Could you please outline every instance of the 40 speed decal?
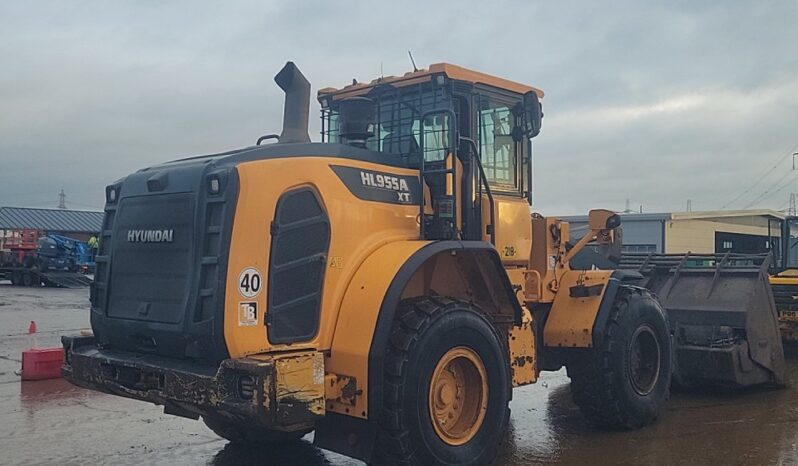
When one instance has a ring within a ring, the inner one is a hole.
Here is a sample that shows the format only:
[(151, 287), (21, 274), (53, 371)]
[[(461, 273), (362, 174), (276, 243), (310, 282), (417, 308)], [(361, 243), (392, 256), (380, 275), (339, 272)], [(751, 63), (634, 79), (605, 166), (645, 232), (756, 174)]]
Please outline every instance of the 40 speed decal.
[(260, 272), (256, 269), (252, 267), (248, 267), (241, 272), (238, 279), (238, 283), (239, 293), (246, 298), (255, 298), (260, 293), (263, 282)]
[(354, 195), (360, 199), (395, 204), (410, 205), (419, 203), (421, 192), (418, 176), (403, 175), (344, 166), (330, 165), (332, 169), (350, 191)]

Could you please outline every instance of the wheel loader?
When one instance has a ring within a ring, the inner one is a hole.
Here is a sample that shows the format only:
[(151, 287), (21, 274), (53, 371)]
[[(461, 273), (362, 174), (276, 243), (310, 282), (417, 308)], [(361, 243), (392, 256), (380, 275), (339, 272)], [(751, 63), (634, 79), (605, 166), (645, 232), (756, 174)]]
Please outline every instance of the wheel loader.
[(310, 83), (290, 61), (274, 78), (285, 94), (282, 132), (261, 137), (254, 146), (217, 154), (186, 158), (145, 168), (107, 186), (104, 224), (91, 296), (92, 336), (64, 337), (64, 377), (78, 386), (162, 405), (165, 413), (199, 420), (228, 441), (280, 444), (313, 432), (316, 445), (375, 464), (485, 464), (494, 459), (508, 424), (512, 388), (536, 382), (541, 371), (567, 369), (574, 401), (591, 423), (615, 429), (637, 429), (654, 421), (668, 395), (671, 380), (673, 331), (665, 311), (651, 291), (633, 284), (642, 277), (635, 272), (571, 269), (570, 260), (591, 241), (612, 245), (621, 218), (608, 210), (591, 210), (588, 234), (572, 245), (567, 222), (531, 214), (532, 140), (541, 130), (543, 92), (533, 87), (449, 64), (320, 91), (322, 142), (311, 143), (308, 133)]
[(780, 219), (776, 228), (771, 227), (769, 243), (775, 258), (771, 271), (770, 282), (773, 292), (778, 315), (780, 329), (783, 341), (793, 343), (798, 342), (798, 217), (788, 216), (782, 220)]

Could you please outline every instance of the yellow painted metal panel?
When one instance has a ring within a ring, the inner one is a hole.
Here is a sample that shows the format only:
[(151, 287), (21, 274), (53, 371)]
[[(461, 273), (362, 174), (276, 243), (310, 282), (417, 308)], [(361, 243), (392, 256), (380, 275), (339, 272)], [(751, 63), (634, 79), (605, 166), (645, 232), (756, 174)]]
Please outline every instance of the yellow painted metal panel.
[(293, 417), (321, 416), (325, 414), (324, 360), (322, 354), (317, 352), (308, 352), (297, 354), (283, 355), (275, 357), (275, 400), (277, 407), (277, 415), (282, 423), (289, 424)]
[[(559, 284), (559, 291), (554, 299), (544, 330), (544, 345), (551, 347), (592, 347), (592, 329), (612, 271), (605, 271), (593, 270), (591, 271), (568, 271), (561, 278)], [(580, 285), (587, 287), (592, 287), (598, 285), (603, 285), (601, 292), (594, 296), (582, 297), (570, 297), (571, 288)]]
[(495, 204), (496, 238), (496, 246), (502, 261), (506, 264), (514, 264), (527, 265), (532, 244), (532, 225), (529, 205), (525, 199), (506, 196), (494, 196)]
[[(304, 349), (329, 350), (341, 302), (351, 279), (365, 258), (381, 246), (391, 242), (418, 239), (418, 205), (404, 205), (367, 201), (356, 198), (330, 168), (331, 164), (348, 166), (401, 175), (417, 175), (417, 171), (346, 159), (317, 157), (293, 157), (246, 162), (237, 166), (240, 182), (240, 188), (233, 225), (226, 283), (224, 329), (227, 346), (231, 357), (236, 358), (265, 352)], [(308, 186), (317, 191), (330, 220), (331, 238), (327, 267), (325, 271), (319, 331), (311, 340), (290, 345), (272, 344), (268, 341), (264, 318), (267, 311), (269, 254), (271, 241), (270, 224), (274, 218), (277, 201), (283, 193), (301, 186)], [(254, 268), (259, 271), (263, 281), (261, 291), (253, 298), (243, 297), (239, 291), (239, 276), (246, 268)], [(258, 311), (256, 322), (241, 322), (239, 309), (244, 302), (256, 302)]]
[(537, 359), (534, 334), (534, 328), (532, 316), (529, 310), (524, 307), (524, 312), (521, 326), (513, 326), (510, 331), (508, 338), (510, 357), (510, 365), (512, 373), (512, 382), (514, 387), (521, 386), (533, 383), (537, 380), (538, 372)]
[(329, 400), (327, 406), (328, 410), (365, 418), (368, 413), (368, 377), (369, 371), (368, 360), (372, 339), (383, 300), (386, 293), (397, 272), (411, 255), (430, 242), (426, 241), (404, 241), (387, 244), (383, 246), (368, 257), (353, 276), (342, 302), (331, 351), (326, 363), (326, 368), (328, 372), (355, 378), (357, 385), (357, 394), (354, 406)]

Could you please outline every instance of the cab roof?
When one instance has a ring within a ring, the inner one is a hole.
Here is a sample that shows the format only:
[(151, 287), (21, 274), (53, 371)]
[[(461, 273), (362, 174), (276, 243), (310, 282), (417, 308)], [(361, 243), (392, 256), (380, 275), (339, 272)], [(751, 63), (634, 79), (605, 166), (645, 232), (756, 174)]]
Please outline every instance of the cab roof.
[(432, 79), (434, 75), (444, 74), (450, 79), (473, 84), (483, 84), (521, 94), (533, 91), (537, 94), (539, 98), (543, 98), (544, 92), (540, 89), (513, 81), (447, 63), (432, 64), (429, 68), (406, 73), (401, 76), (388, 76), (375, 79), (368, 83), (354, 83), (339, 89), (328, 87), (318, 90), (318, 101), (330, 96), (334, 100), (366, 94), (372, 88), (378, 85), (387, 84), (398, 87), (421, 83)]

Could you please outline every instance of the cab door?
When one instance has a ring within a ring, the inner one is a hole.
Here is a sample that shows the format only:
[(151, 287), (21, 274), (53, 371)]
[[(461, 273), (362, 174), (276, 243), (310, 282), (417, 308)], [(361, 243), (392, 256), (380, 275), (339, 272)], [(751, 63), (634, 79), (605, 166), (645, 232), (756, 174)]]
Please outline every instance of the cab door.
[[(515, 129), (520, 122), (520, 96), (511, 96), (498, 93), (485, 92), (478, 94), (476, 100), (476, 131), (482, 165), (493, 196), (495, 245), (505, 265), (527, 265), (531, 248), (530, 190), (531, 182), (531, 141), (520, 135)], [(482, 212), (483, 223), (487, 227), (490, 221), (490, 201), (483, 193)], [(483, 228), (485, 241), (490, 241), (490, 235), (487, 228)]]

